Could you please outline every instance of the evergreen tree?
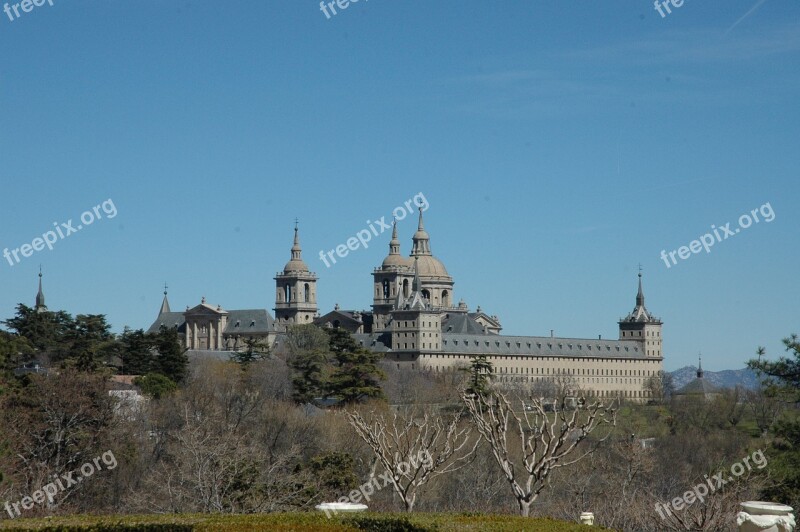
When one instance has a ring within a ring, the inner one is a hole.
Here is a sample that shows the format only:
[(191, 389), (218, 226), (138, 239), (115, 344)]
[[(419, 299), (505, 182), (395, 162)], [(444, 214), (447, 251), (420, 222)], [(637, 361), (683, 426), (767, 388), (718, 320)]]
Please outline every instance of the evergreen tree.
[(320, 328), (312, 324), (288, 327), (286, 337), (288, 351), (287, 364), (292, 371), (293, 399), (299, 403), (308, 403), (324, 396), (329, 368), (328, 360), (329, 336)]
[(326, 396), (336, 398), (346, 404), (357, 402), (369, 398), (385, 399), (380, 383), (387, 375), (377, 366), (383, 354), (370, 351), (360, 346), (348, 331), (341, 329), (327, 329), (330, 339), (329, 347), (331, 352), (334, 366), (326, 386)]
[(476, 394), (484, 397), (489, 391), (489, 382), (492, 377), (493, 367), (492, 363), (488, 361), (486, 355), (479, 355), (472, 358), (470, 366), (467, 370), (470, 374), (469, 387), (465, 390), (468, 395)]
[(231, 359), (241, 364), (244, 370), (250, 363), (268, 358), (270, 355), (270, 349), (268, 344), (263, 339), (249, 337), (244, 340), (245, 346), (245, 350), (235, 352), (231, 355)]
[(26, 338), (35, 351), (39, 354), (47, 355), (56, 354), (63, 350), (65, 338), (74, 325), (73, 316), (63, 311), (54, 312), (48, 311), (40, 311), (22, 304), (17, 304), (15, 316), (3, 322), (7, 327), (20, 336)]
[(114, 339), (104, 315), (78, 315), (69, 330), (66, 334), (64, 340), (67, 346), (67, 351), (63, 361), (68, 365), (73, 366), (82, 371), (94, 371), (98, 369), (105, 358), (113, 352)]
[[(789, 415), (777, 421), (773, 428), (775, 439), (771, 445), (770, 458), (768, 466), (774, 481), (764, 492), (765, 497), (788, 504), (796, 508), (800, 505), (800, 419), (795, 411), (790, 411)], [(800, 400), (800, 342), (797, 335), (793, 334), (788, 338), (782, 339), (787, 351), (791, 353), (791, 357), (781, 357), (776, 361), (761, 360), (766, 351), (760, 347), (757, 352), (760, 358), (749, 360), (748, 367), (769, 378), (765, 381), (767, 394), (781, 398), (787, 402), (797, 404)]]
[(153, 371), (157, 368), (157, 364), (155, 356), (154, 340), (152, 336), (148, 335), (141, 329), (135, 330), (125, 327), (124, 332), (118, 337), (117, 351), (122, 361), (122, 370), (124, 374), (139, 375), (144, 375)]
[(181, 345), (177, 329), (167, 327), (162, 325), (159, 332), (153, 335), (153, 344), (158, 354), (155, 367), (153, 372), (160, 373), (169, 378), (174, 382), (179, 384), (183, 381), (187, 373), (188, 363), (188, 357), (185, 350)]

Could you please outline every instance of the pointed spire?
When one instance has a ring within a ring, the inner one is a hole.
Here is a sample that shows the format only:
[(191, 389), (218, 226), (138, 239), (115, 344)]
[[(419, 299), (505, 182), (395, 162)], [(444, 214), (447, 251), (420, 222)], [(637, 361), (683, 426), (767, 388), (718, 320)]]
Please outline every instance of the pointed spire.
[(431, 255), (430, 244), (430, 237), (424, 228), (423, 211), (422, 207), (419, 207), (419, 218), (418, 229), (413, 237), (413, 247), (411, 256)]
[(43, 294), (42, 279), (43, 275), (41, 266), (40, 264), (38, 277), (39, 277), (38, 291), (36, 296), (35, 309), (38, 311), (46, 310), (45, 299), (44, 292)]
[(302, 259), (302, 250), (299, 238), (298, 220), (295, 218), (294, 238), (293, 245), (291, 249), (291, 258), (284, 268), (284, 273), (287, 274), (291, 272), (309, 272), (309, 269)]
[(165, 281), (164, 288), (164, 293), (163, 291), (164, 296), (161, 307), (159, 313), (159, 315), (163, 314), (168, 313), (171, 311), (167, 296), (168, 291), (167, 293), (168, 288), (167, 284)]
[(638, 285), (638, 292), (636, 298), (636, 305), (639, 307), (644, 307), (644, 297), (642, 283), (642, 268), (639, 264)]
[(295, 218), (294, 239), (293, 246), (291, 249), (291, 254), (292, 260), (302, 260), (301, 257), (302, 250), (300, 245), (299, 238), (298, 220)]
[(702, 379), (704, 374), (702, 367), (702, 355), (700, 352), (698, 356), (699, 361), (698, 364), (697, 377), (698, 379)]
[(390, 255), (400, 255), (400, 242), (398, 237), (397, 228), (397, 222), (396, 218), (393, 218), (393, 228), (392, 237), (389, 244), (390, 250)]

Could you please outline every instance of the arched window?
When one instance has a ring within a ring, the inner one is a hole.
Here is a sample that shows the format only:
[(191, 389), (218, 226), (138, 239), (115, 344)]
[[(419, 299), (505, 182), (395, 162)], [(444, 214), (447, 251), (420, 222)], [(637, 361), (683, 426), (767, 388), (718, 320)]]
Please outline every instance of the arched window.
[(383, 298), (385, 299), (389, 299), (390, 297), (390, 284), (388, 279), (384, 279), (382, 283), (383, 289)]
[(422, 292), (422, 297), (425, 299), (430, 300), (430, 293), (427, 289), (423, 289)]
[(284, 301), (287, 303), (291, 302), (291, 289), (289, 285), (288, 284), (284, 286)]
[(409, 280), (405, 279), (403, 281), (403, 297), (407, 298), (409, 295), (409, 286), (408, 281)]
[(304, 299), (305, 303), (310, 301), (310, 285), (307, 283), (305, 283), (304, 288)]
[(442, 293), (442, 306), (446, 308), (450, 306), (449, 297), (449, 293), (447, 290), (443, 290)]

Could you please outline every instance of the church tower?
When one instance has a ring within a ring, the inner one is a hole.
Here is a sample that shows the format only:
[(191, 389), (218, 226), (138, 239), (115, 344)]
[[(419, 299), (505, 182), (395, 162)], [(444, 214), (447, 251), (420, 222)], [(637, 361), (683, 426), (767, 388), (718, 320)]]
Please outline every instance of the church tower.
[(456, 311), (453, 301), (453, 280), (442, 262), (432, 254), (430, 243), (430, 237), (424, 227), (423, 211), (420, 206), (418, 228), (413, 237), (413, 245), (411, 256), (418, 265), (419, 276), (421, 281), (420, 290), (423, 298), (429, 300), (431, 307), (447, 311)]
[(642, 284), (642, 274), (640, 269), (639, 275), (638, 292), (636, 298), (636, 305), (632, 312), (619, 322), (620, 340), (636, 340), (642, 342), (642, 348), (646, 356), (663, 358), (662, 341), (662, 321), (646, 310)]
[(419, 273), (419, 260), (415, 258), (412, 291), (408, 298), (403, 301), (401, 306), (392, 311), (391, 331), (392, 335), (392, 342), (391, 346), (394, 360), (413, 360), (420, 354), (441, 351), (441, 325), (442, 313), (432, 307), (428, 298), (423, 297)]
[(396, 219), (393, 223), (392, 237), (389, 246), (389, 253), (379, 268), (375, 268), (372, 274), (374, 278), (373, 302), (372, 306), (374, 319), (374, 331), (382, 331), (388, 328), (390, 320), (390, 313), (400, 299), (402, 300), (410, 296), (413, 278), (410, 265), (412, 260), (401, 255), (400, 248), (400, 243), (397, 232), (397, 224)]
[(275, 315), (276, 327), (280, 330), (284, 330), (289, 325), (310, 324), (317, 313), (316, 290), (317, 277), (308, 267), (302, 259), (302, 250), (300, 245), (298, 229), (296, 222), (294, 233), (294, 241), (291, 251), (291, 259), (285, 266), (283, 271), (276, 274), (276, 294)]
[(36, 297), (34, 310), (38, 313), (46, 312), (48, 310), (45, 304), (45, 297), (43, 292), (42, 281), (42, 271), (40, 266), (38, 291)]

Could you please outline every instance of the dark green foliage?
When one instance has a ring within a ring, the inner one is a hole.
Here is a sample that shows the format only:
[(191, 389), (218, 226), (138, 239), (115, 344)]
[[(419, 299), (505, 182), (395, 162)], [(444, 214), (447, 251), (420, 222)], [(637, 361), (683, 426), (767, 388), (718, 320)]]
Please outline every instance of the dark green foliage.
[[(323, 335), (327, 335), (327, 345), (321, 342), (317, 332), (303, 329), (293, 333), (300, 341), (296, 341), (297, 347), (292, 347), (292, 340), (290, 332), (290, 348), (292, 352), (288, 363), (293, 372), (294, 400), (300, 403), (311, 402), (318, 398), (334, 398), (345, 404), (355, 403), (370, 398), (385, 398), (379, 382), (385, 378), (385, 374), (377, 367), (382, 355), (361, 347), (347, 330), (340, 329), (325, 329)], [(321, 331), (313, 325), (294, 328), (309, 327)]]
[[(770, 458), (768, 467), (774, 481), (763, 493), (770, 500), (780, 501), (797, 508), (800, 503), (800, 420), (795, 409), (786, 417), (776, 422), (773, 428), (775, 438), (767, 454)], [(800, 342), (797, 335), (794, 334), (783, 340), (787, 352), (791, 353), (790, 357), (784, 356), (775, 361), (761, 360), (766, 351), (760, 347), (757, 352), (759, 358), (748, 361), (748, 367), (767, 377), (764, 383), (767, 394), (797, 405), (800, 400)]]
[(483, 396), (488, 392), (489, 381), (491, 381), (493, 369), (492, 363), (488, 361), (486, 355), (480, 355), (472, 358), (472, 361), (468, 370), (470, 374), (469, 386), (466, 390), (466, 394), (475, 394)]
[(247, 338), (244, 340), (245, 346), (245, 350), (235, 352), (231, 358), (235, 361), (242, 365), (243, 368), (253, 362), (259, 361), (269, 357), (270, 353), (269, 345), (265, 342), (257, 338)]
[(348, 331), (341, 329), (325, 329), (330, 338), (330, 350), (332, 354), (332, 362), (334, 366), (326, 387), (327, 391), (326, 396), (338, 399), (343, 403), (348, 404), (357, 402), (370, 398), (384, 399), (384, 395), (379, 382), (386, 378), (384, 372), (378, 368), (378, 362), (382, 359), (382, 354), (374, 352), (360, 346)]
[(186, 376), (188, 364), (188, 357), (185, 350), (181, 345), (178, 334), (177, 329), (162, 326), (159, 332), (152, 337), (154, 347), (158, 354), (156, 361), (156, 366), (155, 371), (169, 378), (174, 382), (181, 383)]
[(124, 374), (135, 375), (144, 375), (157, 369), (157, 363), (154, 348), (152, 335), (147, 335), (142, 329), (132, 330), (126, 327), (118, 339), (117, 351), (122, 362), (121, 372)]
[(310, 459), (306, 467), (312, 474), (317, 483), (315, 493), (309, 494), (310, 496), (317, 495), (318, 500), (335, 500), (359, 486), (359, 478), (355, 471), (355, 461), (349, 453), (343, 452), (330, 452)]
[(151, 373), (146, 375), (137, 377), (133, 381), (136, 386), (139, 386), (144, 394), (157, 399), (168, 395), (177, 389), (177, 384), (167, 377), (159, 373)]
[(81, 371), (94, 371), (99, 368), (103, 360), (112, 352), (114, 341), (110, 330), (110, 326), (106, 321), (104, 315), (78, 315), (65, 336), (64, 340), (68, 346), (68, 351), (64, 359), (73, 364)]
[(346, 521), (362, 531), (375, 532), (424, 532), (436, 530), (436, 527), (425, 527), (411, 523), (407, 517), (401, 517), (387, 516), (385, 517), (368, 515), (354, 517)]
[(73, 319), (69, 314), (63, 311), (54, 312), (46, 311), (40, 312), (23, 304), (18, 304), (16, 316), (3, 322), (9, 328), (20, 336), (27, 338), (33, 348), (40, 354), (48, 354), (55, 353), (64, 343), (64, 338), (73, 326)]

